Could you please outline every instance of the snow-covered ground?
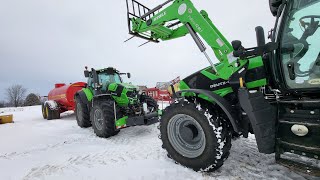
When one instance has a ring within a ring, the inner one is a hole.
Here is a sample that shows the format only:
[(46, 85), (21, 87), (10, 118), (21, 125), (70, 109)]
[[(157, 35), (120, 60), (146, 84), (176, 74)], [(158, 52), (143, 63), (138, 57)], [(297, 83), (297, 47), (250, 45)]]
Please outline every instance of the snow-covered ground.
[(105, 180), (112, 179), (144, 179), (148, 180), (159, 179), (171, 180), (188, 179), (232, 179), (236, 180), (259, 179), (279, 179), (283, 180), (298, 179), (316, 179), (309, 177), (304, 177), (298, 174), (292, 172), (288, 169), (276, 164), (273, 155), (265, 155), (258, 153), (254, 137), (252, 135), (247, 139), (242, 138), (234, 141), (230, 156), (222, 168), (213, 173), (198, 173), (176, 164), (171, 159), (167, 158), (166, 151), (161, 148), (161, 142), (158, 138), (159, 132), (156, 125), (140, 127), (135, 127), (124, 129), (116, 136), (106, 139), (96, 137), (91, 128), (83, 129), (77, 126), (73, 112), (67, 112), (62, 115), (62, 119), (49, 121), (42, 119), (41, 110), (41, 106), (18, 108), (0, 109), (0, 113), (13, 113), (15, 123), (11, 124), (0, 125), (0, 180), (22, 179), (24, 180), (45, 179), (62, 180), (101, 179)]

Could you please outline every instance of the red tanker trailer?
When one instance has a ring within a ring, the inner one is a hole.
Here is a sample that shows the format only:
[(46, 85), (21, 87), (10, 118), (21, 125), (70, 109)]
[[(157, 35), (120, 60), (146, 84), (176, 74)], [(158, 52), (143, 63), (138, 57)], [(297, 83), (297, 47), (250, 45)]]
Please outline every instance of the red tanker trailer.
[(76, 92), (80, 90), (87, 85), (83, 82), (76, 82), (78, 83), (67, 84), (69, 85), (63, 84), (55, 84), (55, 88), (49, 92), (48, 96), (48, 100), (42, 103), (42, 110), (43, 118), (48, 120), (55, 119), (60, 119), (60, 114), (67, 111), (71, 110), (75, 110), (75, 105), (74, 96)]

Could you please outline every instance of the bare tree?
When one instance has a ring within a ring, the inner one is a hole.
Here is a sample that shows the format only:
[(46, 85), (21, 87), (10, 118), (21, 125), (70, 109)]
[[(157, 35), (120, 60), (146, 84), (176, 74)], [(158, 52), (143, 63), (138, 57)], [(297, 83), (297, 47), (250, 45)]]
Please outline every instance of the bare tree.
[(23, 103), (25, 95), (27, 90), (21, 85), (12, 85), (12, 86), (6, 89), (6, 93), (8, 100), (12, 106), (13, 105), (15, 107), (21, 106)]

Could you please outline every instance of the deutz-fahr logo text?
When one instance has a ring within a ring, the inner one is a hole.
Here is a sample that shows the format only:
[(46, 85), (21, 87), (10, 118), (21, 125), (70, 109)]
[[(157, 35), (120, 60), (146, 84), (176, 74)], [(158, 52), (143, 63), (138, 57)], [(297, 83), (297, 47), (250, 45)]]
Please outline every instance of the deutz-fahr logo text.
[(161, 18), (162, 16), (163, 18), (166, 14), (166, 12), (164, 12), (162, 13), (153, 19), (155, 21)]
[(200, 26), (198, 23), (197, 25), (197, 23), (190, 14), (188, 17), (189, 19), (195, 26), (198, 30), (200, 32), (204, 31), (203, 30)]
[(223, 81), (225, 82), (221, 82), (210, 85), (210, 88), (215, 88), (229, 84), (229, 81)]

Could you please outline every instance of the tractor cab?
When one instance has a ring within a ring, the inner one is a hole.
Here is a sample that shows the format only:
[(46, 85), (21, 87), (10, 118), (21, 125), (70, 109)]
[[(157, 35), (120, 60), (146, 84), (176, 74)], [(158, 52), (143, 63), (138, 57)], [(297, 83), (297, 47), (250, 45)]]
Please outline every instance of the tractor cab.
[(121, 73), (117, 70), (115, 68), (109, 67), (104, 69), (96, 70), (92, 68), (91, 71), (88, 71), (86, 66), (86, 68), (84, 72), (86, 78), (87, 76), (88, 80), (88, 87), (89, 87), (96, 90), (101, 91), (101, 93), (106, 93), (109, 85), (113, 83), (120, 84), (124, 83), (123, 82), (121, 75), (127, 75), (128, 78), (131, 78), (131, 74), (129, 73)]
[(280, 85), (279, 89), (290, 94), (294, 94), (300, 96), (311, 93), (319, 95), (320, 87), (320, 6), (320, 0), (293, 0), (280, 3), (276, 0), (270, 0), (270, 6), (273, 14), (277, 16), (277, 22), (271, 37), (273, 42), (277, 43), (279, 47), (272, 55), (272, 63), (276, 73), (275, 78), (276, 83)]

